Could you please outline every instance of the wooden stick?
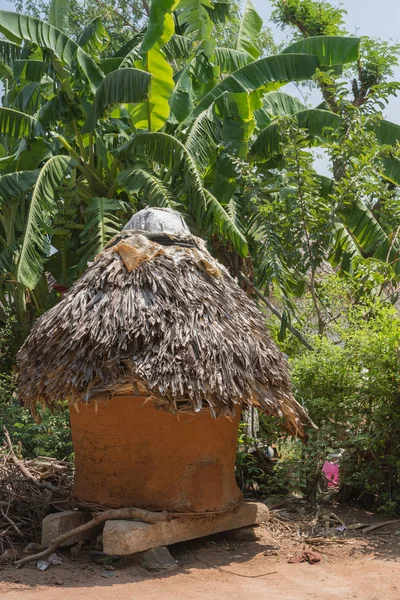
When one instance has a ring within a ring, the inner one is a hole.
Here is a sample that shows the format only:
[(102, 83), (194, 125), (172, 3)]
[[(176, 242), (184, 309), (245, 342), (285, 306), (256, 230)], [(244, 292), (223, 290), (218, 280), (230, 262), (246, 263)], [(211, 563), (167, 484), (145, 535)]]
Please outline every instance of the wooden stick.
[(38, 487), (42, 489), (47, 489), (51, 491), (55, 491), (59, 492), (61, 490), (48, 482), (41, 482), (36, 479), (25, 466), (21, 460), (19, 460), (14, 451), (11, 439), (8, 431), (5, 427), (3, 428), (6, 442), (9, 449), (11, 458), (13, 462), (18, 468), (25, 477), (30, 480)]
[(368, 527), (361, 532), (364, 534), (370, 532), (374, 530), (385, 526), (393, 523), (397, 523), (400, 522), (400, 520), (398, 519), (393, 519), (395, 520), (391, 520), (379, 523)]
[(122, 520), (131, 519), (141, 521), (148, 523), (156, 523), (169, 520), (171, 514), (165, 511), (159, 512), (155, 512), (133, 507), (128, 508), (114, 509), (96, 514), (92, 520), (72, 530), (61, 535), (54, 539), (48, 548), (38, 553), (22, 558), (14, 563), (18, 569), (29, 562), (46, 558), (51, 554), (64, 542), (73, 536), (86, 532), (100, 524), (110, 520)]

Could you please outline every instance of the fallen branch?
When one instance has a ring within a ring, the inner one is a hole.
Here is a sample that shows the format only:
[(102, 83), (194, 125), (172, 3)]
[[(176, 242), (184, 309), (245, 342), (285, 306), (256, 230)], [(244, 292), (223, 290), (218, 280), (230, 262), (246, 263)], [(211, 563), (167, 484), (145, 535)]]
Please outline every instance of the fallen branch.
[(131, 507), (132, 508), (125, 508), (108, 510), (95, 515), (92, 520), (55, 538), (47, 549), (33, 555), (22, 558), (14, 563), (18, 569), (28, 562), (44, 559), (57, 550), (62, 543), (74, 536), (84, 533), (109, 520), (122, 520), (131, 519), (141, 521), (148, 523), (156, 523), (169, 520), (171, 514), (165, 511), (159, 512), (154, 512), (143, 509)]
[(362, 531), (363, 534), (368, 533), (374, 530), (385, 526), (394, 523), (398, 523), (400, 520), (398, 519), (393, 519), (395, 520), (391, 520), (379, 523), (368, 527)]
[(36, 486), (40, 488), (58, 492), (58, 488), (54, 486), (48, 482), (41, 482), (36, 479), (25, 466), (24, 464), (15, 454), (8, 430), (4, 426), (4, 434), (7, 446), (10, 452), (10, 456), (12, 461), (18, 468), (25, 477), (33, 482)]
[(316, 536), (318, 537), (314, 537), (306, 538), (305, 542), (311, 545), (326, 544), (346, 544), (349, 542), (348, 541), (342, 538), (328, 538), (325, 536)]

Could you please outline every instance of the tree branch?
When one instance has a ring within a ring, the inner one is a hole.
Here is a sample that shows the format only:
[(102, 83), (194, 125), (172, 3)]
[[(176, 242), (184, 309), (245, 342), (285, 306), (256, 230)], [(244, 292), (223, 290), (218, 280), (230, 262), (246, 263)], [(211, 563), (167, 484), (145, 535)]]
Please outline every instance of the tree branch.
[(168, 520), (170, 515), (167, 511), (158, 512), (154, 512), (143, 509), (131, 507), (132, 508), (125, 508), (109, 510), (96, 514), (92, 520), (55, 538), (47, 549), (33, 555), (24, 557), (14, 563), (18, 569), (28, 562), (35, 561), (46, 558), (50, 555), (64, 542), (74, 536), (84, 533), (109, 520), (125, 520), (129, 519), (138, 520), (147, 523), (156, 523)]
[[(248, 284), (253, 290), (256, 296), (261, 299), (271, 312), (282, 322), (283, 316), (279, 311), (259, 289), (241, 272), (239, 272), (240, 278)], [(311, 351), (316, 351), (313, 347), (299, 331), (290, 324), (288, 324), (288, 329), (307, 349)]]

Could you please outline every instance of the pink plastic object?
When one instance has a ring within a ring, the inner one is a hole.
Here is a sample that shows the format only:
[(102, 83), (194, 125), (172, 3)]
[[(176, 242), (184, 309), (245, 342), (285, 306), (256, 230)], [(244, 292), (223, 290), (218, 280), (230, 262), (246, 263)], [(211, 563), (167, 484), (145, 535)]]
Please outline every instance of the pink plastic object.
[(322, 471), (328, 481), (328, 487), (335, 487), (335, 488), (339, 487), (340, 479), (340, 473), (339, 464), (336, 462), (325, 461), (323, 466)]

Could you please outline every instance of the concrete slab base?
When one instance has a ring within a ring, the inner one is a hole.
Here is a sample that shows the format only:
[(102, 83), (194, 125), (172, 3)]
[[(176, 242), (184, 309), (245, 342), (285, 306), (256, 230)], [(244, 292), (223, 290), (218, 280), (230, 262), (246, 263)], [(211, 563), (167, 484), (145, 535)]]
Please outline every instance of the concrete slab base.
[(262, 523), (268, 520), (269, 513), (267, 507), (261, 503), (245, 502), (234, 509), (220, 514), (173, 518), (172, 520), (153, 524), (149, 524), (139, 521), (132, 521), (114, 520), (106, 522), (103, 531), (103, 549), (105, 553), (115, 555), (128, 555), (152, 549), (231, 530)]

